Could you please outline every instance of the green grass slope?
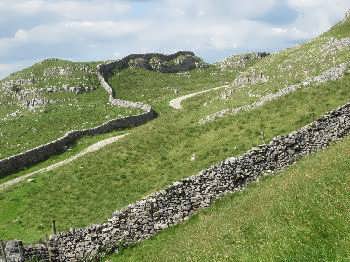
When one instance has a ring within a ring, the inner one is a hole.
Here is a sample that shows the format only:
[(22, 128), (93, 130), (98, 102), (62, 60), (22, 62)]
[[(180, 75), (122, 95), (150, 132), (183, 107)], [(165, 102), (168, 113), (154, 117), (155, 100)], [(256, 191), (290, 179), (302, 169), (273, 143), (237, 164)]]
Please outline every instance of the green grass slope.
[(16, 154), (56, 139), (71, 130), (77, 130), (96, 126), (108, 120), (136, 113), (135, 110), (126, 109), (114, 107), (108, 104), (108, 96), (105, 90), (100, 87), (96, 74), (96, 67), (97, 63), (75, 63), (68, 61), (53, 59), (45, 60), (19, 72), (12, 74), (8, 77), (2, 80), (0, 84), (6, 83), (10, 81), (29, 80), (20, 85), (14, 85), (13, 89), (24, 90), (37, 92), (47, 88), (84, 87), (95, 88), (95, 90), (79, 94), (63, 91), (50, 93), (46, 92), (37, 93), (39, 97), (47, 99), (52, 102), (33, 111), (23, 107), (19, 101), (15, 98), (15, 92), (6, 92), (0, 88), (0, 159)]
[(334, 37), (340, 39), (340, 38), (349, 37), (350, 25), (350, 19), (348, 16), (347, 19), (345, 19), (341, 21), (332, 27), (329, 31), (324, 34), (323, 35), (327, 37)]
[[(135, 101), (143, 101), (154, 105), (159, 114), (159, 118), (142, 126), (130, 130), (130, 135), (114, 145), (110, 145), (104, 150), (88, 156), (59, 169), (37, 176), (33, 182), (20, 184), (6, 191), (0, 193), (0, 235), (6, 239), (20, 238), (28, 242), (36, 241), (50, 231), (51, 220), (56, 219), (59, 231), (100, 222), (111, 216), (113, 211), (122, 207), (181, 178), (189, 176), (223, 159), (241, 154), (254, 146), (269, 140), (274, 136), (284, 134), (297, 129), (314, 120), (326, 112), (350, 101), (350, 74), (346, 75), (343, 79), (300, 90), (255, 110), (223, 118), (205, 125), (199, 125), (197, 121), (207, 115), (223, 108), (242, 105), (256, 101), (262, 95), (276, 91), (290, 84), (296, 83), (306, 78), (304, 70), (309, 69), (309, 77), (334, 66), (332, 57), (325, 55), (322, 49), (335, 34), (329, 33), (304, 45), (278, 53), (260, 60), (243, 70), (247, 73), (262, 71), (270, 80), (265, 83), (250, 85), (234, 91), (232, 97), (221, 99), (221, 92), (212, 92), (186, 101), (184, 110), (176, 111), (168, 107), (169, 100), (175, 97), (233, 81), (240, 71), (224, 71), (213, 66), (206, 69), (200, 69), (184, 74), (164, 74), (133, 69), (126, 70), (112, 77), (110, 81), (119, 97)], [(333, 55), (337, 64), (349, 60), (349, 53), (346, 48), (336, 51)], [(300, 198), (301, 204), (312, 209), (313, 204), (306, 198)], [(229, 215), (239, 218), (243, 211), (237, 208), (236, 213)], [(346, 32), (340, 37), (350, 37), (350, 32), (343, 23)], [(278, 69), (281, 64), (292, 67), (292, 70)], [(253, 227), (246, 229), (257, 235), (259, 230)], [(277, 190), (275, 194), (289, 202), (285, 194), (280, 195)], [(275, 178), (263, 183), (276, 183)], [(347, 214), (346, 210), (339, 209), (343, 216)], [(250, 204), (252, 210), (258, 207), (254, 204)], [(316, 190), (320, 186), (309, 184)], [(231, 206), (238, 204), (235, 199)], [(192, 235), (187, 235), (189, 242)], [(309, 223), (317, 223), (316, 219)], [(288, 75), (291, 70), (294, 75)]]
[(203, 116), (222, 110), (238, 107), (258, 100), (262, 97), (276, 92), (281, 89), (294, 84), (298, 84), (309, 78), (317, 76), (323, 72), (344, 62), (350, 61), (350, 45), (341, 45), (336, 43), (333, 39), (339, 35), (340, 39), (346, 37), (350, 37), (350, 30), (347, 30), (349, 22), (338, 25), (329, 32), (303, 45), (297, 46), (274, 54), (259, 61), (241, 74), (242, 77), (247, 76), (262, 75), (269, 80), (254, 84), (242, 86), (233, 85), (225, 90), (220, 90), (202, 95), (186, 101), (183, 105), (189, 109), (199, 108), (204, 112)]
[[(59, 230), (65, 230), (71, 227), (83, 226), (93, 222), (100, 222), (109, 217), (114, 210), (122, 207), (181, 178), (194, 174), (200, 170), (229, 156), (238, 155), (258, 144), (262, 143), (261, 131), (265, 131), (265, 139), (269, 140), (274, 136), (292, 131), (310, 122), (326, 112), (350, 100), (350, 76), (339, 83), (330, 84), (320, 89), (310, 89), (292, 94), (255, 111), (244, 113), (232, 119), (223, 119), (204, 127), (184, 126), (189, 120), (180, 113), (173, 114), (172, 120), (161, 117), (144, 126), (133, 129), (128, 137), (98, 153), (85, 157), (62, 168), (37, 176), (34, 182), (21, 184), (4, 192), (0, 192), (0, 205), (3, 211), (0, 215), (0, 232), (5, 239), (19, 238), (29, 241), (37, 240), (50, 230), (50, 222), (52, 218), (57, 221)], [(193, 154), (197, 155), (195, 161), (190, 161)]]
[(189, 261), (194, 262), (219, 261), (346, 261), (350, 259), (350, 199), (349, 195), (350, 177), (350, 138), (331, 146), (329, 149), (306, 158), (274, 177), (268, 177), (249, 186), (245, 191), (228, 196), (216, 202), (213, 206), (202, 211), (185, 223), (162, 232), (152, 239), (135, 246), (105, 260), (110, 262), (143, 261), (162, 262), (169, 261)]

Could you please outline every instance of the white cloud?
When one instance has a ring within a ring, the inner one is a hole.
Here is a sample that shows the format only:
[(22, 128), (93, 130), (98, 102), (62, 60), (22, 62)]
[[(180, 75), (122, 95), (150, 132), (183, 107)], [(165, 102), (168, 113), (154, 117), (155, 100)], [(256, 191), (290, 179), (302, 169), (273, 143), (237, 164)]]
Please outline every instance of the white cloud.
[[(185, 0), (162, 0), (134, 1), (92, 0), (88, 1), (70, 0), (53, 1), (35, 0), (1, 0), (0, 5), (0, 60), (5, 64), (14, 64), (22, 61), (42, 59), (49, 56), (56, 57), (80, 59), (106, 59), (118, 56), (119, 57), (136, 52), (172, 52), (180, 49), (193, 50), (206, 57), (218, 58), (238, 50), (253, 50), (278, 49), (314, 36), (327, 29), (343, 16), (346, 8), (350, 8), (350, 0), (250, 0), (246, 1), (236, 0), (222, 0), (218, 1), (206, 0), (189, 1)], [(295, 10), (298, 14), (287, 21), (288, 23), (268, 22), (261, 18), (272, 12), (279, 12), (278, 8), (285, 8), (287, 12)], [(5, 70), (7, 66), (2, 66), (0, 72)]]
[(110, 41), (111, 43), (118, 38), (123, 37), (129, 34), (138, 34), (148, 25), (138, 21), (73, 21), (71, 22), (63, 22), (55, 24), (44, 25), (40, 25), (29, 30), (19, 29), (13, 37), (0, 39), (0, 56), (6, 56), (10, 53), (15, 52), (20, 48), (30, 49), (30, 45), (34, 50), (37, 45), (41, 45), (52, 46), (66, 44), (68, 49), (69, 48), (76, 45), (90, 45), (90, 47), (98, 47), (96, 43), (98, 41)]
[(296, 9), (299, 15), (293, 26), (300, 31), (307, 32), (311, 36), (315, 36), (319, 34), (327, 29), (333, 25), (343, 17), (345, 12), (350, 6), (350, 1), (346, 0), (288, 0), (288, 5), (292, 8)]
[(4, 64), (0, 63), (0, 79), (4, 78), (6, 76), (12, 72), (19, 70), (30, 64), (30, 62), (20, 62), (16, 61), (18, 62), (14, 64)]
[(119, 1), (119, 2), (107, 0), (97, 0), (87, 1), (69, 0), (47, 1), (41, 0), (1, 0), (0, 7), (1, 13), (4, 13), (9, 10), (15, 14), (28, 16), (48, 13), (56, 16), (71, 19), (83, 19), (90, 18), (88, 19), (97, 18), (104, 19), (107, 17), (113, 16), (125, 13), (130, 10), (130, 4), (126, 1)]
[(162, 0), (163, 4), (159, 5), (158, 10), (162, 13), (167, 15), (178, 14), (187, 15), (185, 16), (193, 18), (206, 16), (204, 17), (210, 18), (210, 17), (221, 20), (224, 19), (233, 19), (237, 20), (243, 18), (245, 19), (259, 15), (264, 13), (276, 4), (279, 0), (266, 0), (262, 1), (256, 0), (252, 1), (230, 0), (213, 1), (211, 0), (200, 0), (196, 1), (180, 0), (175, 1), (171, 0)]

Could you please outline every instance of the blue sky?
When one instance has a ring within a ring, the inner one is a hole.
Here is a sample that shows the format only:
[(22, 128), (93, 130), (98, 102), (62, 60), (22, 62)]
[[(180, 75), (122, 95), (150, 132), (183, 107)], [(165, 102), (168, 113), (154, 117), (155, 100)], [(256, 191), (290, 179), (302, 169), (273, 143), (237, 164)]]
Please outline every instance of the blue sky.
[(54, 57), (77, 60), (102, 60), (119, 58), (132, 53), (158, 52), (169, 53), (181, 50), (192, 50), (209, 62), (214, 62), (233, 54), (250, 51), (274, 51), (303, 42), (325, 31), (344, 16), (345, 11), (350, 8), (350, 0), (215, 0), (117, 0), (61, 0), (0, 0), (0, 78), (12, 72), (48, 57)]

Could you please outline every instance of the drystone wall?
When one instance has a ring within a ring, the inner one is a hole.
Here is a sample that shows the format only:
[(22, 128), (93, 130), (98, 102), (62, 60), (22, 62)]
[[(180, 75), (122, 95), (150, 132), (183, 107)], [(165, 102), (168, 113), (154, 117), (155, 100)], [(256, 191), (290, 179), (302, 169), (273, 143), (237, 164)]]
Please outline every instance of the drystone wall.
[(136, 54), (130, 55), (120, 60), (98, 65), (97, 70), (97, 75), (101, 85), (105, 89), (109, 96), (109, 102), (114, 106), (139, 109), (144, 112), (140, 114), (118, 119), (111, 120), (91, 129), (79, 130), (74, 130), (69, 132), (61, 138), (22, 153), (0, 160), (0, 178), (45, 160), (51, 156), (63, 152), (78, 139), (87, 135), (95, 135), (109, 132), (113, 130), (132, 127), (141, 125), (155, 118), (157, 115), (150, 105), (142, 103), (123, 100), (115, 98), (115, 95), (107, 80), (113, 73), (131, 67), (140, 67), (149, 70), (154, 70), (165, 73), (174, 73), (186, 71), (207, 65), (191, 52), (181, 51), (174, 54), (166, 55), (153, 53), (147, 54)]
[(95, 260), (100, 256), (110, 252), (116, 251), (121, 247), (126, 247), (148, 238), (168, 227), (182, 222), (201, 208), (209, 206), (215, 200), (228, 193), (240, 190), (249, 182), (256, 180), (259, 176), (273, 172), (292, 164), (303, 156), (327, 147), (331, 143), (350, 134), (350, 102), (298, 130), (287, 135), (274, 138), (270, 143), (259, 146), (238, 157), (230, 158), (195, 175), (174, 183), (170, 186), (116, 212), (112, 216), (109, 220), (102, 224), (72, 230), (51, 236), (47, 244), (27, 247), (22, 245), (20, 241), (9, 241), (6, 246), (22, 246), (21, 250), (9, 255), (14, 256), (21, 254), (21, 261), (28, 260), (38, 255), (42, 262), (49, 258), (44, 255), (50, 256), (50, 261), (86, 261)]
[(133, 54), (109, 64), (110, 65), (104, 65), (105, 70), (108, 74), (103, 77), (108, 78), (113, 71), (119, 71), (128, 68), (142, 68), (148, 70), (156, 71), (164, 73), (175, 73), (188, 71), (197, 68), (206, 67), (207, 65), (198, 57), (192, 52), (186, 51), (182, 51), (169, 55), (160, 54), (156, 53), (140, 54)]
[(29, 150), (25, 152), (0, 160), (0, 178), (4, 177), (10, 174), (45, 160), (49, 158), (50, 156), (64, 152), (66, 149), (80, 138), (89, 135), (96, 135), (106, 133), (114, 130), (133, 127), (141, 125), (155, 118), (157, 113), (148, 105), (140, 103), (127, 101), (119, 99), (114, 99), (112, 89), (104, 78), (103, 76), (111, 73), (111, 70), (114, 70), (114, 63), (102, 65), (98, 65), (98, 77), (102, 86), (107, 92), (109, 95), (109, 101), (115, 106), (139, 109), (143, 111), (141, 114), (111, 120), (93, 128), (81, 130), (74, 130), (67, 133), (62, 137), (48, 143)]

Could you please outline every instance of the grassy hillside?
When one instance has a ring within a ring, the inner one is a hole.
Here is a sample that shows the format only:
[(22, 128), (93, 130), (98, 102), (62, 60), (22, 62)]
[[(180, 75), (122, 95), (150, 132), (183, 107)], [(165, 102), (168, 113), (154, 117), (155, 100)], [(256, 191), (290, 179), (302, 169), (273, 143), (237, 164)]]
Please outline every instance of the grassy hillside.
[[(108, 120), (136, 113), (136, 110), (125, 109), (113, 107), (108, 104), (108, 97), (105, 91), (99, 85), (96, 75), (96, 67), (97, 63), (76, 63), (55, 59), (52, 59), (41, 62), (19, 72), (13, 74), (1, 81), (0, 84), (4, 86), (12, 81), (16, 81), (11, 86), (10, 91), (0, 88), (0, 123), (1, 127), (0, 132), (0, 159), (27, 150), (55, 139), (63, 135), (68, 131), (75, 129), (81, 129), (96, 126)], [(22, 92), (30, 93), (30, 99), (33, 97), (42, 100), (50, 100), (48, 104), (38, 107), (34, 110), (28, 110), (16, 96)], [(91, 88), (90, 91), (77, 94), (73, 92), (62, 90), (55, 92), (47, 92), (47, 88), (54, 89), (70, 88), (71, 87), (86, 88)]]
[(52, 59), (47, 59), (35, 64), (32, 66), (10, 75), (1, 81), (17, 80), (20, 79), (31, 79), (35, 80), (31, 83), (26, 83), (20, 87), (37, 89), (51, 87), (60, 87), (64, 85), (73, 86), (99, 86), (98, 80), (96, 76), (96, 67), (100, 62), (73, 62), (59, 59), (51, 58)]
[(349, 194), (350, 178), (349, 174), (350, 170), (350, 138), (338, 143), (325, 151), (308, 157), (274, 177), (269, 177), (249, 186), (245, 191), (226, 197), (216, 202), (213, 206), (202, 211), (184, 224), (168, 229), (155, 237), (105, 260), (110, 262), (143, 261), (194, 261), (218, 261), (347, 261), (350, 257), (350, 199)]
[[(185, 102), (183, 105), (189, 109), (200, 108), (203, 113), (201, 117), (226, 109), (230, 109), (257, 101), (264, 96), (274, 93), (281, 89), (294, 84), (298, 84), (309, 78), (317, 76), (323, 72), (335, 66), (350, 60), (350, 45), (342, 45), (333, 41), (330, 34), (328, 37), (322, 36), (303, 45), (288, 49), (265, 58), (261, 60), (240, 75), (241, 78), (248, 77), (253, 78), (262, 75), (267, 81), (251, 84), (247, 84), (242, 86), (232, 85), (231, 87), (201, 95)], [(348, 31), (347, 37), (350, 36)]]
[[(164, 74), (153, 71), (149, 71), (132, 68), (127, 69), (117, 73), (109, 79), (109, 82), (118, 96), (128, 100), (141, 101), (145, 102), (154, 106), (155, 109), (163, 113), (171, 110), (168, 105), (168, 103), (172, 98), (190, 93), (228, 84), (232, 82), (239, 72), (243, 71), (256, 63), (261, 59), (255, 58), (251, 58), (241, 67), (227, 67), (222, 69), (220, 63), (206, 67), (193, 70), (187, 72), (183, 72), (175, 74)], [(250, 56), (249, 55), (243, 55), (235, 56), (235, 58), (245, 56)]]
[(349, 16), (348, 18), (341, 21), (332, 27), (329, 31), (324, 34), (324, 36), (329, 37), (334, 37), (340, 39), (340, 38), (349, 37), (350, 25), (350, 21)]
[[(180, 113), (173, 113), (171, 120), (162, 117), (144, 126), (133, 129), (128, 137), (98, 153), (86, 157), (63, 168), (38, 176), (34, 182), (19, 185), (0, 194), (0, 204), (3, 211), (0, 215), (0, 231), (4, 238), (20, 238), (29, 241), (34, 241), (50, 230), (50, 222), (52, 218), (57, 220), (59, 230), (65, 230), (73, 226), (82, 226), (94, 222), (101, 222), (111, 214), (114, 210), (122, 207), (178, 179), (194, 174), (203, 168), (232, 155), (237, 155), (244, 152), (253, 146), (262, 143), (261, 131), (265, 131), (265, 139), (294, 130), (310, 122), (329, 110), (348, 101), (350, 92), (350, 76), (339, 83), (334, 83), (319, 89), (310, 89), (298, 92), (271, 103), (258, 110), (241, 114), (231, 119), (224, 119), (208, 125), (204, 128), (190, 123), (191, 117), (187, 117)], [(195, 161), (190, 161), (193, 154), (197, 155)]]
[[(50, 231), (51, 219), (57, 220), (58, 231), (104, 221), (113, 211), (122, 207), (181, 178), (189, 176), (225, 158), (241, 154), (252, 147), (269, 140), (276, 135), (285, 134), (301, 127), (340, 105), (350, 101), (350, 74), (346, 75), (343, 79), (299, 90), (252, 111), (225, 117), (204, 125), (199, 125), (198, 121), (207, 115), (222, 109), (252, 103), (264, 95), (272, 93), (288, 85), (302, 81), (349, 59), (349, 47), (343, 47), (329, 54), (322, 51), (325, 47), (330, 48), (329, 41), (339, 33), (331, 32), (305, 44), (264, 58), (248, 65), (248, 68), (224, 71), (213, 66), (205, 69), (200, 69), (184, 74), (164, 74), (136, 69), (128, 69), (112, 77), (110, 81), (119, 97), (137, 101), (145, 101), (153, 105), (159, 113), (159, 118), (143, 126), (130, 130), (130, 135), (121, 141), (93, 155), (89, 155), (64, 167), (38, 176), (33, 182), (20, 184), (0, 194), (0, 235), (6, 239), (19, 238), (29, 242), (37, 240)], [(241, 222), (253, 214), (258, 206), (247, 200), (243, 198), (254, 199), (249, 194), (258, 194), (260, 186), (267, 199), (270, 193), (283, 203), (289, 203), (291, 209), (301, 207), (300, 212), (313, 209), (318, 204), (320, 208), (327, 206), (328, 202), (313, 203), (308, 200), (322, 197), (325, 178), (321, 178), (322, 174), (315, 172), (319, 176), (314, 180), (310, 180), (309, 198), (304, 195), (297, 201), (292, 200), (294, 191), (284, 194), (270, 186), (278, 184), (284, 176), (269, 179), (250, 189), (253, 193), (244, 193), (224, 200), (229, 207), (226, 216), (220, 220), (223, 228), (230, 228), (231, 224), (225, 224), (230, 216)], [(232, 85), (232, 90), (216, 91), (193, 98), (186, 101), (184, 110), (176, 111), (168, 107), (169, 100), (175, 97), (229, 82), (233, 82), (237, 75), (253, 75), (262, 75), (268, 80), (239, 87)], [(214, 221), (212, 235), (201, 235), (202, 241), (186, 236), (188, 242), (178, 242), (182, 245), (198, 241), (198, 249), (194, 248), (192, 261), (202, 256), (196, 251), (208, 245), (208, 250), (202, 254), (216, 254), (205, 238), (214, 238), (221, 234)], [(254, 216), (245, 228), (248, 245), (259, 237), (260, 228), (265, 222)], [(285, 217), (283, 210), (273, 216), (277, 223), (270, 226), (278, 231), (266, 245), (272, 245), (274, 238), (297, 231), (282, 227)], [(298, 221), (292, 217), (290, 228), (306, 227), (306, 218), (310, 218), (310, 224), (319, 225), (321, 220), (315, 216), (305, 214), (305, 219)], [(347, 180), (338, 180), (334, 176), (335, 184), (330, 189), (339, 190), (339, 199), (349, 199), (342, 186), (347, 186)], [(246, 242), (245, 237), (240, 238), (227, 230), (227, 242), (232, 245), (234, 240), (238, 248)], [(343, 23), (334, 31), (342, 33), (341, 37), (350, 37), (347, 23)], [(324, 252), (332, 252), (332, 248), (326, 249), (328, 241), (320, 239), (320, 246), (324, 245)], [(348, 210), (339, 208), (339, 218), (347, 217)], [(333, 228), (336, 233), (349, 229), (340, 223), (338, 228)], [(219, 217), (216, 211), (221, 207), (220, 202), (213, 209), (212, 217)], [(346, 153), (339, 150), (347, 146), (348, 142), (336, 150), (332, 148), (330, 152)], [(142, 245), (135, 258), (145, 256)], [(289, 250), (294, 251), (299, 245), (290, 243)], [(160, 236), (165, 237), (178, 229), (178, 227)], [(302, 174), (299, 181), (296, 177), (295, 183), (301, 186)], [(328, 178), (336, 173), (332, 172), (323, 174)], [(293, 176), (286, 174), (285, 179), (292, 181)], [(237, 205), (236, 198), (242, 198), (242, 203)], [(167, 251), (166, 241), (163, 247), (164, 252), (174, 252)], [(195, 231), (198, 218), (193, 221)], [(244, 204), (247, 212), (242, 215)], [(302, 165), (312, 164), (307, 160)], [(265, 258), (274, 255), (266, 253)], [(256, 252), (264, 252), (263, 247)], [(242, 248), (242, 256), (247, 256)], [(293, 239), (298, 239), (293, 235), (289, 235)], [(261, 215), (269, 217), (269, 213)], [(328, 212), (323, 215), (328, 218)], [(239, 222), (232, 222), (235, 226)], [(306, 236), (300, 231), (300, 235)]]

